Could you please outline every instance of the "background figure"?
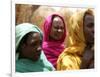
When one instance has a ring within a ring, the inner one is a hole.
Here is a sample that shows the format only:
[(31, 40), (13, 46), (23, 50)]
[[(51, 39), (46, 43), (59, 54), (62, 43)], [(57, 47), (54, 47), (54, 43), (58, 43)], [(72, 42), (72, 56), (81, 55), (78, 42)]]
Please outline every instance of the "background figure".
[[(80, 69), (80, 65), (83, 65), (81, 66), (82, 68), (85, 62), (86, 61), (87, 61), (85, 65), (86, 65), (89, 60), (93, 58), (94, 59), (94, 49), (91, 47), (94, 47), (94, 24), (93, 15), (93, 11), (89, 9), (84, 11), (79, 11), (72, 15), (72, 17), (70, 19), (70, 25), (68, 29), (69, 29), (69, 47), (64, 50), (59, 57), (57, 61), (57, 70), (73, 70)], [(86, 17), (88, 18), (84, 18), (86, 12), (90, 15), (88, 16)], [(87, 52), (86, 50), (88, 47), (89, 51)], [(90, 39), (92, 43), (89, 43), (89, 41)], [(92, 58), (90, 57), (89, 59), (90, 54), (92, 57)], [(90, 22), (91, 22), (93, 23), (89, 24)], [(95, 60), (92, 61), (94, 65), (94, 63), (93, 61)], [(92, 16), (92, 17), (90, 16), (91, 14)], [(86, 24), (86, 20), (87, 22)], [(87, 24), (87, 23), (88, 23), (88, 26)], [(92, 48), (93, 50), (91, 50)], [(85, 54), (86, 52), (86, 56)]]
[(66, 29), (64, 19), (62, 18), (63, 17), (57, 14), (53, 14), (49, 16), (45, 19), (45, 21), (43, 26), (44, 28), (44, 32), (43, 41), (43, 45), (42, 46), (45, 54), (48, 60), (52, 63), (55, 68), (56, 68), (56, 62), (58, 58), (58, 57), (63, 50), (64, 48), (64, 40), (66, 36)]
[(50, 62), (49, 63), (44, 54), (44, 53), (41, 48), (42, 42), (42, 33), (40, 29), (36, 26), (28, 23), (22, 23), (24, 24), (20, 24), (16, 26), (16, 72), (22, 72), (20, 73), (28, 72), (32, 72), (47, 71), (53, 71), (54, 69), (54, 68)]

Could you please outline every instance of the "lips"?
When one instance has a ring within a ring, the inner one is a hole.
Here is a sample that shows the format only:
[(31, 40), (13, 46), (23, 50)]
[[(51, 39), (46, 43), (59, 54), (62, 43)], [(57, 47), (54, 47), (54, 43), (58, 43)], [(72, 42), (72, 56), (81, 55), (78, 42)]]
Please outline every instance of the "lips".
[(37, 52), (34, 56), (34, 57), (36, 60), (39, 59), (41, 52)]

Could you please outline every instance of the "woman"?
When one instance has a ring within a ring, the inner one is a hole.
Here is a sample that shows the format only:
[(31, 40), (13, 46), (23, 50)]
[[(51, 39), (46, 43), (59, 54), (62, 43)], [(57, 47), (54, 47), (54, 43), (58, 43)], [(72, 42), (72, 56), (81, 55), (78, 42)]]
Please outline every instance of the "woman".
[(84, 28), (83, 26), (84, 32), (84, 33), (86, 41), (86, 46), (84, 51), (82, 55), (82, 62), (80, 66), (81, 70), (82, 69), (94, 68), (94, 16), (87, 12), (85, 12), (83, 19), (84, 23), (83, 21)]
[(57, 14), (53, 14), (49, 16), (48, 16), (45, 21), (43, 26), (44, 28), (43, 44), (43, 46), (42, 44), (43, 50), (48, 60), (52, 63), (55, 68), (56, 68), (56, 64), (58, 57), (60, 54), (64, 49), (64, 40), (66, 36), (66, 28), (64, 20), (65, 19), (61, 18), (63, 17)]
[[(74, 70), (79, 69), (84, 65), (84, 61), (85, 62), (87, 60), (87, 61), (88, 63), (90, 59), (94, 58), (93, 53), (91, 54), (89, 54), (85, 55), (85, 58), (84, 57), (84, 52), (87, 52), (86, 48), (87, 49), (88, 47), (89, 52), (87, 53), (91, 53), (92, 45), (94, 48), (94, 23), (93, 16), (94, 18), (93, 13), (93, 11), (89, 9), (85, 11), (86, 12), (80, 11), (78, 12), (73, 15), (70, 20), (69, 35), (69, 47), (64, 50), (59, 57), (57, 61), (57, 70)], [(85, 18), (87, 14), (93, 17), (91, 18), (93, 19), (88, 18), (88, 19)], [(92, 56), (92, 58), (87, 57), (87, 59), (86, 58), (87, 55), (90, 56)], [(85, 61), (81, 60), (83, 59), (81, 58), (85, 59)], [(88, 21), (88, 24), (85, 22)], [(91, 19), (91, 23), (90, 21)]]
[(54, 69), (54, 68), (50, 62), (49, 63), (44, 54), (44, 53), (41, 48), (42, 42), (42, 33), (40, 29), (36, 26), (28, 23), (22, 23), (24, 24), (20, 24), (16, 26), (16, 72), (26, 73), (27, 72), (33, 72), (48, 71), (53, 71)]

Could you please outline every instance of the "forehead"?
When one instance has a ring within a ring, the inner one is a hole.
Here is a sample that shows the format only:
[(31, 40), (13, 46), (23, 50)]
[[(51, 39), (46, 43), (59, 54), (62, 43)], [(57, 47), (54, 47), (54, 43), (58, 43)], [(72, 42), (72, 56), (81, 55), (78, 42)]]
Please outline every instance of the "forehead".
[(53, 18), (53, 21), (62, 21), (62, 19), (60, 17), (56, 16)]
[(40, 40), (40, 34), (36, 32), (32, 33), (28, 36), (28, 41), (33, 40)]
[(86, 14), (84, 20), (85, 18), (85, 22), (87, 22), (92, 21), (93, 23), (94, 19), (94, 16), (92, 15)]

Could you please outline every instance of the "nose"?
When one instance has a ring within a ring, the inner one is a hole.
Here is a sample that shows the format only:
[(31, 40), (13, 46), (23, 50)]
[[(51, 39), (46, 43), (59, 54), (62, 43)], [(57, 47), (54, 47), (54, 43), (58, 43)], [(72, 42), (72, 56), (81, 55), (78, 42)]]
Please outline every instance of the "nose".
[(43, 49), (42, 48), (40, 45), (37, 49), (38, 53), (39, 52)]

